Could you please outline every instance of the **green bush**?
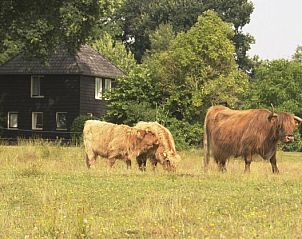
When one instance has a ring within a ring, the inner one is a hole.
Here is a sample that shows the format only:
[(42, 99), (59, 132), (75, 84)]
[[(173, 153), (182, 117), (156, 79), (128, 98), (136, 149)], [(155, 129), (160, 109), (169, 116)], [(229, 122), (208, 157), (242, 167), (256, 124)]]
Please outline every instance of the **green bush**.
[(84, 126), (84, 125), (87, 120), (98, 119), (97, 117), (85, 115), (81, 115), (77, 117), (76, 117), (73, 122), (71, 126), (71, 134), (72, 142), (76, 144), (82, 142), (82, 134)]
[(176, 147), (179, 150), (187, 149), (190, 147), (194, 147), (199, 146), (202, 144), (203, 132), (203, 128), (201, 124), (191, 124), (187, 122), (183, 121), (180, 121), (174, 118), (169, 118), (167, 121), (165, 126), (170, 130), (173, 136), (175, 141)]
[(295, 139), (296, 140), (292, 143), (284, 144), (281, 145), (281, 149), (284, 151), (289, 152), (301, 152), (302, 150), (302, 146), (301, 135), (299, 131), (297, 130), (296, 130), (294, 135)]

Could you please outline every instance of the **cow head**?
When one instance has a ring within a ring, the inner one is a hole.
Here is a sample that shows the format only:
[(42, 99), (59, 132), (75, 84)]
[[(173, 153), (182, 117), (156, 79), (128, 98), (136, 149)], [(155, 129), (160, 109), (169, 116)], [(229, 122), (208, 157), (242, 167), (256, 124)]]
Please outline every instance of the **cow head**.
[(151, 132), (147, 130), (142, 130), (138, 129), (137, 132), (137, 137), (140, 142), (139, 144), (141, 149), (141, 152), (145, 152), (151, 150), (155, 152), (159, 145), (159, 141), (157, 137)]
[(169, 151), (165, 151), (163, 147), (159, 146), (159, 147), (156, 153), (156, 157), (161, 164), (162, 164), (164, 169), (168, 171), (175, 171), (177, 166), (177, 165), (181, 159), (179, 155), (171, 150)]
[(289, 113), (279, 113), (277, 114), (273, 113), (273, 115), (268, 119), (272, 122), (274, 122), (277, 128), (277, 134), (279, 139), (284, 143), (289, 143), (294, 141), (294, 130), (301, 124), (302, 120), (302, 119)]

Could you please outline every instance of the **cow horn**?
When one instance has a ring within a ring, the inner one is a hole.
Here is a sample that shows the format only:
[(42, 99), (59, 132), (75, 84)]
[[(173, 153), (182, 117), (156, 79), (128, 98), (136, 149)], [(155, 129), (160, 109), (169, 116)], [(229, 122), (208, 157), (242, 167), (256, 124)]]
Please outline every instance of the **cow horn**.
[(302, 121), (302, 119), (300, 117), (296, 116), (294, 116), (294, 119), (301, 123)]
[(275, 111), (273, 104), (271, 102), (272, 111), (273, 115)]

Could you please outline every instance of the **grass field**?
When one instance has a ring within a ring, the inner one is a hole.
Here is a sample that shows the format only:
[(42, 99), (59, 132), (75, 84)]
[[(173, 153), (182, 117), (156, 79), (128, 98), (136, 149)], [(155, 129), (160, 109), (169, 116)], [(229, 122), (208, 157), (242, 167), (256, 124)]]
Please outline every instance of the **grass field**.
[(96, 166), (90, 170), (86, 169), (83, 157), (83, 149), (79, 147), (63, 147), (39, 142), (37, 143), (22, 143), (18, 146), (0, 146), (0, 238), (302, 238), (302, 154), (278, 152), (279, 175), (272, 175), (270, 163), (260, 160), (252, 163), (250, 174), (243, 174), (244, 164), (243, 160), (230, 160), (227, 166), (228, 171), (222, 174), (217, 171), (216, 166), (212, 160), (209, 173), (204, 173), (202, 167), (202, 150), (193, 150), (181, 152), (182, 160), (176, 173), (166, 173), (159, 167), (154, 173), (149, 166), (146, 173), (139, 172), (134, 161), (132, 170), (126, 170), (126, 165), (122, 162), (117, 162), (113, 169), (109, 170), (105, 160), (99, 159)]

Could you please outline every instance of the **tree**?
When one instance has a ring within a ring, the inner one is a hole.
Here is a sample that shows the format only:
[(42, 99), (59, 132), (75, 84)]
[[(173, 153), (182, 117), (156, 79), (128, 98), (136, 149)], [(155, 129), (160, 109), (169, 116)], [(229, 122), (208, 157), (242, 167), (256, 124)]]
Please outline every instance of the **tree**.
[(4, 52), (7, 48), (7, 41), (16, 43), (26, 51), (38, 56), (45, 56), (58, 46), (63, 46), (73, 51), (88, 40), (95, 28), (102, 21), (108, 17), (108, 13), (112, 12), (111, 7), (114, 1), (106, 0), (76, 0), (60, 1), (30, 0), (24, 1), (18, 0), (0, 1), (0, 52)]
[(292, 58), (293, 60), (297, 62), (302, 63), (302, 45), (301, 45), (297, 47), (295, 52)]
[(247, 87), (247, 76), (238, 69), (234, 57), (235, 49), (231, 40), (234, 33), (230, 25), (225, 23), (212, 11), (208, 11), (203, 14), (192, 28), (186, 32), (179, 33), (176, 38), (171, 41), (167, 50), (158, 52), (147, 57), (142, 65), (139, 65), (126, 76), (118, 81), (118, 86), (112, 93), (107, 115), (113, 121), (115, 117), (121, 122), (134, 117), (129, 117), (129, 109), (134, 106), (136, 109), (138, 104), (143, 104), (150, 109), (162, 109), (171, 117), (191, 123), (200, 122), (206, 108), (213, 104), (223, 101), (228, 101), (229, 104), (234, 105), (238, 102), (238, 98)]
[[(143, 64), (139, 64), (131, 70), (129, 74), (117, 80), (117, 86), (112, 92), (105, 119), (117, 123), (133, 124), (141, 120), (148, 121), (158, 120), (171, 130), (176, 139), (176, 144), (180, 147), (184, 148), (192, 144), (200, 144), (203, 118), (206, 109), (212, 104), (227, 101), (230, 105), (234, 105), (239, 101), (239, 97), (248, 85), (247, 75), (239, 70), (234, 59), (235, 48), (232, 42), (234, 31), (230, 25), (222, 21), (214, 11), (207, 11), (199, 17), (198, 22), (186, 32), (178, 33), (175, 38), (170, 40), (167, 49), (162, 51), (156, 51), (145, 58)], [(161, 42), (162, 36), (157, 38)]]
[(291, 112), (300, 116), (302, 116), (302, 65), (298, 62), (281, 59), (279, 60), (265, 61), (255, 68), (255, 73), (252, 82), (250, 91), (247, 94), (247, 108), (271, 108), (271, 103), (275, 107), (277, 111), (284, 111)]
[(231, 40), (234, 33), (230, 25), (223, 22), (215, 12), (211, 11), (207, 11), (199, 17), (197, 23), (190, 29), (186, 32), (179, 33), (175, 39), (171, 41), (169, 50), (155, 54), (146, 60), (145, 64), (147, 64), (152, 72), (151, 75), (154, 81), (159, 81), (166, 97), (165, 104), (170, 113), (176, 118), (190, 122), (194, 122), (200, 120), (205, 111), (210, 105), (225, 101), (234, 106), (239, 101), (239, 97), (248, 86), (247, 75), (238, 69), (234, 57), (235, 48)]
[(130, 70), (134, 68), (136, 64), (136, 62), (132, 53), (126, 49), (125, 45), (120, 41), (116, 40), (113, 40), (113, 39), (109, 33), (105, 32), (103, 32), (102, 37), (91, 44), (91, 46), (101, 54), (104, 56), (117, 66), (119, 67), (126, 73), (130, 72)]
[(242, 68), (245, 69), (249, 67), (244, 64), (248, 64), (246, 53), (249, 49), (252, 42), (253, 44), (253, 39), (250, 35), (242, 33), (242, 27), (250, 22), (250, 16), (253, 10), (253, 5), (251, 1), (247, 0), (207, 0), (203, 1), (197, 0), (159, 0), (155, 1), (143, 0), (128, 0), (116, 13), (114, 19), (119, 19), (122, 30), (122, 40), (127, 43), (135, 55), (136, 59), (140, 62), (146, 50), (151, 50), (150, 35), (158, 28), (160, 24), (172, 24), (174, 32), (186, 31), (195, 24), (199, 15), (207, 10), (212, 9), (216, 11), (223, 20), (233, 24), (235, 34), (232, 39), (236, 47), (237, 61)]

